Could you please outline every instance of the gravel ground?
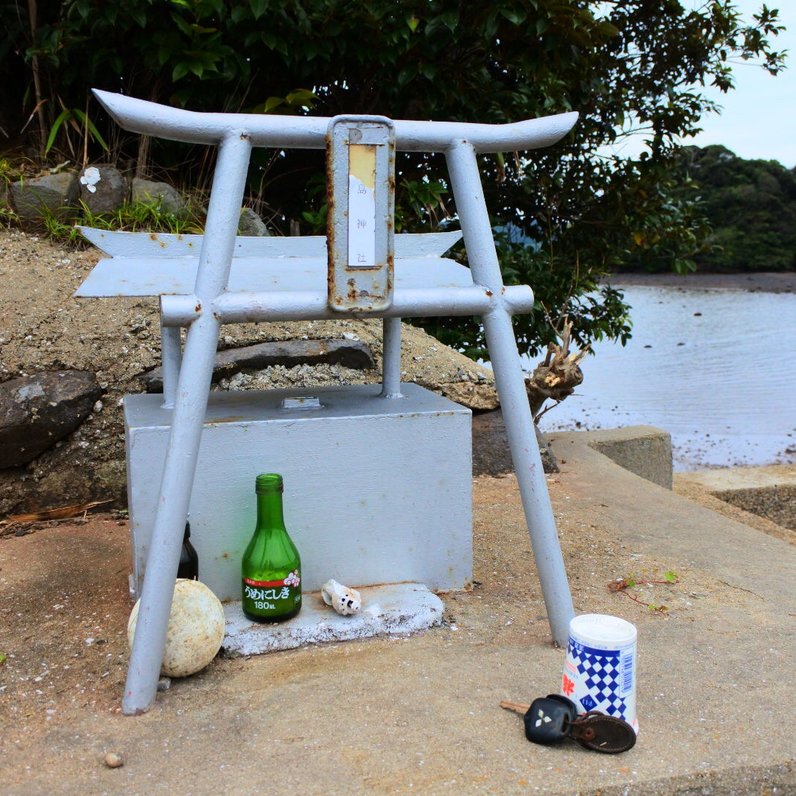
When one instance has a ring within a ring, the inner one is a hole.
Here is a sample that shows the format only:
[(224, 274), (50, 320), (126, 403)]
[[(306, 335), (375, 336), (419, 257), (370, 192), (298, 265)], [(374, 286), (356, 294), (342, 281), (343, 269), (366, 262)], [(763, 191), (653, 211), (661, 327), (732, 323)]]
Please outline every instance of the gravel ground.
[[(74, 434), (24, 467), (0, 471), (0, 516), (61, 506), (84, 501), (109, 499), (122, 506), (125, 500), (124, 432), (121, 405), (123, 395), (142, 391), (139, 375), (160, 364), (160, 335), (156, 298), (76, 299), (71, 296), (100, 257), (96, 250), (67, 250), (48, 239), (14, 229), (0, 229), (0, 381), (45, 370), (73, 369), (94, 371), (105, 393), (95, 412)], [(284, 367), (278, 365), (258, 372), (237, 374), (219, 386), (231, 389), (253, 389), (375, 382), (381, 378), (381, 320), (375, 319), (263, 324), (225, 325), (219, 344), (221, 350), (265, 341), (297, 338), (358, 340), (370, 346), (378, 367), (365, 372), (334, 365)], [(491, 372), (445, 346), (421, 330), (404, 324), (402, 347), (402, 377), (476, 409), (494, 409), (497, 405)]]

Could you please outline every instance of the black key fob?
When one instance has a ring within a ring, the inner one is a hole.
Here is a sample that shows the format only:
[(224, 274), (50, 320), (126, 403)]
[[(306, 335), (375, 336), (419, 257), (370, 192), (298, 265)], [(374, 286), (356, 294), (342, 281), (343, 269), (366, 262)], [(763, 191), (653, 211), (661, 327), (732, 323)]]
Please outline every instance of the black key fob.
[(528, 740), (535, 743), (546, 745), (558, 743), (568, 736), (571, 723), (577, 718), (577, 710), (575, 705), (565, 697), (557, 695), (551, 695), (547, 697), (535, 699), (524, 716), (525, 733)]

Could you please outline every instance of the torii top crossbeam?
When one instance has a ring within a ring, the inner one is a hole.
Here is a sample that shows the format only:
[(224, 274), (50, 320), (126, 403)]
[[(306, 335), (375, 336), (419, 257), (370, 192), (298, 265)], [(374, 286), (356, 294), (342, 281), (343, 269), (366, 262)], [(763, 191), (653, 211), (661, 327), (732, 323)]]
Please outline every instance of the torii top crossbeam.
[[(217, 144), (230, 136), (245, 132), (252, 146), (324, 149), (330, 118), (314, 117), (197, 112), (172, 107), (95, 89), (94, 94), (119, 125), (129, 131), (166, 139), (199, 144)], [(478, 154), (530, 150), (551, 146), (569, 132), (577, 120), (577, 111), (535, 119), (499, 125), (451, 122), (394, 120), (397, 150), (401, 151), (422, 152), (445, 152), (457, 141), (466, 141)]]

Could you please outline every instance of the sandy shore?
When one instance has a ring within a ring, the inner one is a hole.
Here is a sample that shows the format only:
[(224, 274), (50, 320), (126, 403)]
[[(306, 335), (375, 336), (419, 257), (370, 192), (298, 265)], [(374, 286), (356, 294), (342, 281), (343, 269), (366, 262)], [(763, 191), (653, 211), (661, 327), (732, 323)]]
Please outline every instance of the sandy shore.
[(666, 287), (675, 287), (689, 289), (714, 289), (743, 290), (753, 292), (796, 293), (796, 272), (790, 272), (768, 272), (731, 274), (717, 273), (696, 273), (684, 275), (673, 273), (627, 273), (617, 274), (609, 278), (608, 282), (613, 286), (619, 288), (631, 286)]

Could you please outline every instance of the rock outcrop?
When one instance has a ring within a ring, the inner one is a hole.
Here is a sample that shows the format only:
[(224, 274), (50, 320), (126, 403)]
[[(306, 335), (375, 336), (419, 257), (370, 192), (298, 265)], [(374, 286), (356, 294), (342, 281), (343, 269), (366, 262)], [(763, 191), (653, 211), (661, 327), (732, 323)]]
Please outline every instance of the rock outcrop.
[[(240, 372), (261, 370), (276, 365), (289, 368), (301, 365), (337, 364), (347, 368), (362, 370), (376, 368), (376, 363), (369, 346), (359, 341), (341, 340), (300, 340), (272, 341), (234, 348), (218, 352), (215, 357), (213, 377), (213, 384)], [(147, 392), (161, 392), (163, 388), (162, 377), (162, 368), (159, 366), (140, 376)]]
[(12, 379), (0, 384), (0, 469), (19, 467), (26, 464), (70, 434), (88, 417), (102, 393), (94, 373), (74, 370), (42, 372), (31, 376)]
[(133, 203), (140, 202), (158, 204), (161, 210), (168, 213), (179, 214), (187, 209), (187, 203), (180, 193), (169, 183), (138, 178), (133, 178), (131, 189), (131, 199)]
[(9, 193), (12, 206), (22, 222), (39, 223), (49, 213), (57, 218), (65, 218), (75, 204), (79, 191), (77, 176), (74, 172), (64, 172), (29, 178), (10, 184)]
[(88, 166), (82, 171), (79, 178), (80, 192), (80, 201), (93, 213), (109, 213), (114, 211), (127, 201), (129, 194), (129, 184), (127, 178), (117, 169), (111, 166), (104, 165)]

